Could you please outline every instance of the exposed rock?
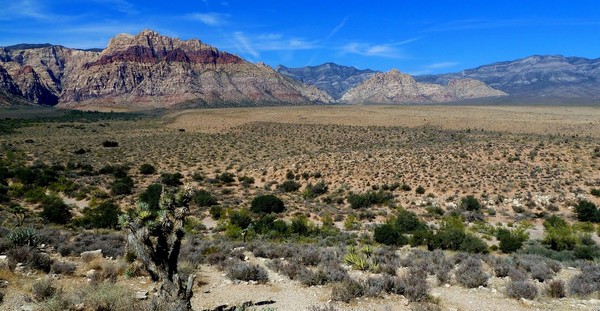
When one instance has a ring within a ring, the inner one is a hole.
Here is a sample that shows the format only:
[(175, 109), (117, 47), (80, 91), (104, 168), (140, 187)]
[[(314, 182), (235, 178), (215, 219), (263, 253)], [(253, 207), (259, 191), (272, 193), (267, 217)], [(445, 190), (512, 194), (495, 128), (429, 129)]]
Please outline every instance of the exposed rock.
[(332, 98), (312, 85), (308, 86), (279, 74), (265, 64), (252, 64), (235, 55), (220, 51), (198, 40), (183, 40), (162, 36), (154, 31), (146, 30), (136, 35), (121, 34), (111, 39), (108, 47), (101, 52), (76, 50), (57, 46), (24, 47), (21, 51), (16, 47), (0, 49), (0, 89), (4, 93), (23, 97), (34, 103), (72, 108), (95, 106), (125, 106), (131, 108), (160, 108), (178, 106), (243, 106), (324, 103), (333, 102)]
[(301, 82), (309, 85), (313, 85), (326, 92), (335, 99), (340, 99), (345, 92), (354, 87), (365, 80), (369, 78), (377, 72), (369, 69), (364, 70), (360, 70), (354, 67), (344, 66), (338, 65), (334, 63), (326, 63), (321, 65), (296, 68), (289, 68), (279, 65), (275, 71)]
[(600, 59), (591, 59), (576, 57), (567, 57), (559, 55), (536, 55), (516, 60), (495, 63), (454, 73), (416, 77), (417, 81), (433, 83), (446, 84), (451, 80), (469, 78), (481, 81), (496, 89), (501, 90), (515, 96), (543, 98), (600, 98)]
[(341, 99), (344, 102), (358, 104), (368, 103), (389, 104), (416, 103), (436, 103), (486, 97), (501, 96), (507, 95), (505, 93), (491, 88), (481, 82), (472, 79), (451, 81), (447, 86), (435, 84), (417, 82), (409, 75), (401, 73), (395, 69), (385, 73), (375, 74), (370, 78), (347, 92)]
[(148, 291), (136, 291), (134, 295), (134, 298), (140, 300), (146, 300), (148, 297)]
[(94, 259), (101, 258), (99, 259), (103, 258), (103, 254), (101, 249), (98, 249), (98, 250), (82, 252), (80, 256), (85, 262), (88, 262)]

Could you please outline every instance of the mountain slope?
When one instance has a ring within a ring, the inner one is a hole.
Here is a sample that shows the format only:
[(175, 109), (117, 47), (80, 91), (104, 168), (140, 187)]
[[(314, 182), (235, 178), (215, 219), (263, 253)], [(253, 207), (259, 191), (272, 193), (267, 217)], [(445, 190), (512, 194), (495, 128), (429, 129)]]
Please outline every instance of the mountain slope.
[(311, 85), (313, 85), (326, 92), (335, 99), (340, 99), (345, 92), (367, 79), (377, 72), (368, 69), (364, 70), (360, 70), (354, 67), (344, 66), (338, 65), (334, 63), (326, 63), (321, 65), (296, 68), (290, 68), (280, 65), (275, 70), (280, 73), (301, 82)]
[(395, 69), (385, 73), (379, 73), (374, 75), (354, 88), (346, 92), (341, 99), (342, 102), (354, 104), (394, 104), (417, 103), (436, 103), (456, 101), (478, 98), (504, 96), (508, 94), (494, 89), (477, 80), (470, 79), (452, 80), (445, 86), (437, 84), (416, 82), (414, 78), (409, 75), (401, 73)]
[(117, 35), (102, 52), (78, 50), (55, 46), (20, 45), (27, 49), (3, 48), (0, 54), (0, 67), (9, 75), (3, 79), (0, 68), (0, 87), (9, 93), (22, 96), (35, 103), (73, 108), (114, 105), (139, 109), (171, 107), (184, 104), (188, 106), (225, 106), (282, 105), (316, 103), (328, 103), (332, 101), (331, 97), (312, 86), (307, 86), (292, 79), (282, 76), (266, 65), (249, 63), (235, 55), (220, 51), (198, 40), (181, 40), (164, 36), (149, 30), (134, 35)]
[(589, 59), (576, 57), (552, 56), (536, 56), (538, 55), (512, 61), (495, 63), (456, 73), (416, 77), (417, 81), (433, 83), (446, 84), (453, 79), (469, 78), (478, 80), (514, 96), (535, 97), (578, 98), (600, 98), (600, 59)]

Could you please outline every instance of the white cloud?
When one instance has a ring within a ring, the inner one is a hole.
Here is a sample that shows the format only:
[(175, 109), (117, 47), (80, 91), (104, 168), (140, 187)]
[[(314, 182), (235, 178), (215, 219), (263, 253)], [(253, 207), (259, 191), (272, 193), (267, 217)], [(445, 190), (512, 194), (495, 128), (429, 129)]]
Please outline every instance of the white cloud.
[(352, 42), (345, 45), (341, 47), (341, 53), (349, 53), (356, 54), (364, 56), (368, 56), (390, 58), (407, 58), (406, 54), (401, 47), (402, 46), (413, 42), (421, 39), (421, 37), (416, 37), (418, 38), (413, 38), (402, 41), (389, 43), (385, 44), (377, 44), (357, 42)]
[(456, 66), (460, 63), (457, 62), (449, 61), (445, 61), (441, 62), (438, 62), (423, 66), (419, 69), (415, 71), (410, 72), (409, 74), (416, 76), (422, 75), (433, 74), (437, 72), (439, 72), (439, 70), (451, 68)]
[(246, 53), (251, 55), (255, 58), (259, 58), (260, 54), (256, 51), (252, 45), (251, 41), (241, 32), (235, 32), (234, 34), (234, 38), (238, 47), (238, 51), (239, 50)]
[(208, 12), (210, 13), (193, 13), (186, 16), (190, 19), (198, 21), (210, 26), (221, 26), (227, 24), (227, 20), (230, 16), (227, 14), (218, 13), (212, 12)]
[(445, 62), (441, 62), (435, 63), (425, 66), (425, 68), (430, 69), (442, 69), (454, 67), (458, 65), (460, 63), (456, 62), (448, 61), (443, 61)]

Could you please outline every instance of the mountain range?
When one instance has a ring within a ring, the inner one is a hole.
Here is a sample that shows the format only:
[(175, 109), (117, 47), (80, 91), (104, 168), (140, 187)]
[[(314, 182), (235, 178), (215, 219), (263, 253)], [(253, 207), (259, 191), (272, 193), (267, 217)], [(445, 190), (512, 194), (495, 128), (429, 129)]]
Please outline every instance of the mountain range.
[(148, 29), (136, 35), (121, 34), (111, 39), (107, 47), (100, 52), (93, 50), (79, 50), (51, 45), (20, 45), (0, 49), (0, 83), (2, 103), (17, 98), (38, 104), (70, 108), (86, 108), (100, 106), (122, 106), (134, 109), (141, 109), (186, 106), (217, 107), (232, 106), (279, 105), (297, 105), (309, 103), (330, 103), (334, 100), (323, 91), (279, 74), (267, 65), (250, 63), (235, 55), (221, 51), (198, 40), (181, 40), (164, 36)]
[(412, 77), (394, 70), (385, 73), (328, 63), (317, 66), (290, 68), (280, 65), (274, 69), (262, 63), (251, 63), (233, 54), (219, 50), (196, 39), (182, 40), (161, 35), (151, 30), (146, 30), (136, 35), (122, 34), (113, 37), (105, 49), (78, 50), (51, 44), (22, 44), (0, 48), (0, 106), (17, 104), (28, 105), (46, 105), (66, 108), (87, 109), (116, 106), (137, 109), (184, 107), (206, 107), (325, 104), (336, 103), (356, 104), (371, 103), (391, 104), (452, 102), (484, 98), (491, 98), (500, 102), (522, 97), (572, 99), (600, 99), (600, 59), (591, 59), (557, 56), (533, 56), (513, 61), (496, 63), (454, 73)]

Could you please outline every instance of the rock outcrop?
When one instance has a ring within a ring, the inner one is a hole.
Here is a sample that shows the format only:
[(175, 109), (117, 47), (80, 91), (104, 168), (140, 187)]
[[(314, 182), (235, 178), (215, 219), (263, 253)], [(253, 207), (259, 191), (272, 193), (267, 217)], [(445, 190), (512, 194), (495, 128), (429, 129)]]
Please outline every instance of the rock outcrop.
[(244, 106), (267, 105), (290, 105), (316, 103), (329, 103), (334, 100), (325, 93), (312, 86), (308, 86), (279, 74), (267, 65), (250, 63), (237, 56), (219, 50), (198, 40), (183, 40), (163, 36), (153, 31), (146, 30), (136, 35), (121, 34), (110, 40), (108, 47), (101, 52), (76, 50), (57, 46), (23, 45), (1, 49), (0, 57), (0, 88), (8, 93), (26, 98), (33, 103), (71, 108), (84, 108), (90, 106), (123, 106), (135, 109), (160, 108), (179, 106)]
[(559, 55), (535, 55), (512, 61), (500, 62), (469, 69), (456, 73), (445, 74), (416, 77), (417, 81), (432, 83), (447, 84), (450, 80), (469, 78), (481, 81), (496, 89), (509, 93), (511, 96), (543, 98), (581, 98), (600, 99), (600, 59), (590, 59), (578, 57), (567, 57)]
[(365, 80), (369, 78), (377, 72), (369, 69), (364, 70), (360, 70), (354, 67), (340, 65), (333, 63), (327, 63), (316, 66), (311, 66), (296, 68), (290, 68), (280, 65), (275, 70), (280, 73), (301, 82), (309, 85), (313, 85), (326, 92), (336, 100), (341, 98), (346, 91), (354, 87)]
[(400, 72), (394, 69), (388, 72), (375, 74), (370, 78), (344, 94), (341, 99), (342, 102), (354, 104), (397, 104), (420, 103), (437, 103), (457, 101), (469, 99), (488, 97), (503, 96), (508, 94), (494, 89), (479, 81), (471, 79), (459, 80), (454, 80), (446, 85), (416, 82), (412, 76)]

